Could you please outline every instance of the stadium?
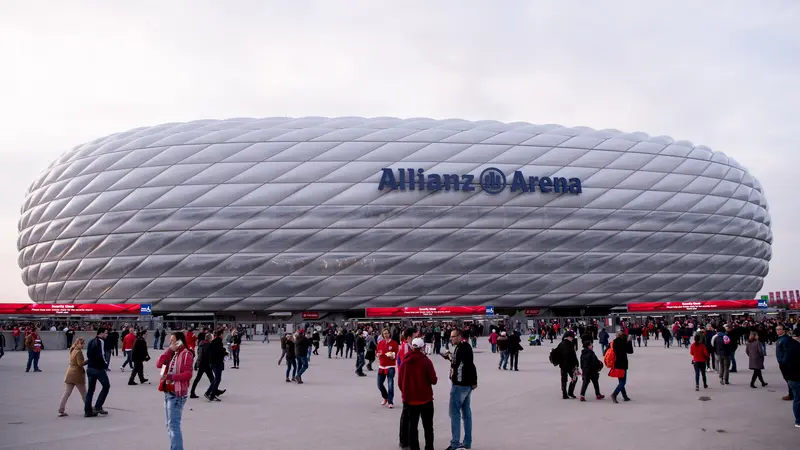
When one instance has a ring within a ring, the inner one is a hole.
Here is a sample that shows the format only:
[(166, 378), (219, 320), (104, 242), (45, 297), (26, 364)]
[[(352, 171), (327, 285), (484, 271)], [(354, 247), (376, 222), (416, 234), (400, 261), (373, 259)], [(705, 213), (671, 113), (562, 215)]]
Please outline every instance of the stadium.
[(368, 307), (492, 306), (496, 311), (542, 308), (573, 315), (577, 310), (607, 312), (611, 307), (639, 302), (755, 298), (768, 272), (772, 239), (768, 206), (761, 185), (746, 169), (725, 154), (668, 137), (589, 128), (488, 121), (342, 117), (205, 120), (137, 128), (77, 146), (53, 162), (29, 187), (19, 223), (19, 264), (32, 301), (44, 303), (119, 303), (152, 304), (153, 312), (362, 312)]

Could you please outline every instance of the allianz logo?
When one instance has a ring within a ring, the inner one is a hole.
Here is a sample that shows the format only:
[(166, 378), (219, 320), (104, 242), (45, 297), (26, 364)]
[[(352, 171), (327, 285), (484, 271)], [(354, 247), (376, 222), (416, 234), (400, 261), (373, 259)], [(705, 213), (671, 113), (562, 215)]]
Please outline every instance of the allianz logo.
[(501, 193), (508, 187), (511, 192), (528, 192), (532, 193), (538, 191), (544, 193), (561, 193), (578, 194), (582, 192), (581, 180), (577, 178), (525, 176), (522, 171), (517, 170), (513, 174), (509, 183), (505, 173), (495, 167), (488, 167), (481, 174), (476, 181), (473, 174), (426, 174), (423, 168), (392, 169), (388, 168), (383, 168), (378, 190), (414, 191), (476, 191), (476, 185), (481, 187), (483, 191), (493, 195)]

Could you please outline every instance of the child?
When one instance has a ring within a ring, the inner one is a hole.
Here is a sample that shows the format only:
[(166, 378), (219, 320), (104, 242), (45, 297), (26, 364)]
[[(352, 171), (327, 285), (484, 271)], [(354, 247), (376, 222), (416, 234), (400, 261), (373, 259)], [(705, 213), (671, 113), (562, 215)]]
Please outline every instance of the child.
[(605, 366), (597, 357), (593, 350), (593, 345), (591, 341), (583, 341), (583, 348), (580, 359), (580, 368), (581, 366), (583, 380), (580, 395), (580, 401), (586, 401), (584, 396), (590, 382), (592, 383), (595, 391), (597, 400), (601, 400), (605, 398), (600, 392), (599, 385), (599, 372)]

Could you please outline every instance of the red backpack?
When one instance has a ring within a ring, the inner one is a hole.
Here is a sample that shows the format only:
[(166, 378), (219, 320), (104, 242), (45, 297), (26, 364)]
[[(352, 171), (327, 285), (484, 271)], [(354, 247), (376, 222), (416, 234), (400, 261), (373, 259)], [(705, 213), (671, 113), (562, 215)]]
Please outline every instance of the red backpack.
[(607, 368), (613, 369), (616, 361), (616, 356), (614, 351), (612, 347), (609, 347), (604, 356), (604, 363)]

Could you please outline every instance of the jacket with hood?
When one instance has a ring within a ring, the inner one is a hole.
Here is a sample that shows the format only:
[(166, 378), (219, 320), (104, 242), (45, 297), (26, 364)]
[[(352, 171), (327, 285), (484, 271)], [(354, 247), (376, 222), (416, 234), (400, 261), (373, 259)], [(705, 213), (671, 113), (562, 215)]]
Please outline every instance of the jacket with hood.
[(198, 343), (196, 351), (197, 351), (197, 355), (196, 362), (198, 369), (204, 369), (210, 367), (208, 356), (209, 341), (204, 340), (200, 340)]
[(557, 347), (556, 351), (560, 354), (559, 365), (562, 370), (570, 371), (580, 365), (574, 348), (574, 344), (568, 339), (563, 339)]
[(592, 349), (584, 348), (582, 351), (580, 359), (580, 367), (584, 377), (591, 378), (599, 375), (600, 370), (604, 367), (603, 364)]
[(437, 384), (438, 380), (433, 364), (429, 358), (420, 351), (412, 351), (405, 356), (404, 363), (399, 367), (398, 386), (402, 393), (402, 400), (404, 404), (415, 405), (422, 405), (433, 401), (433, 394), (432, 385)]

